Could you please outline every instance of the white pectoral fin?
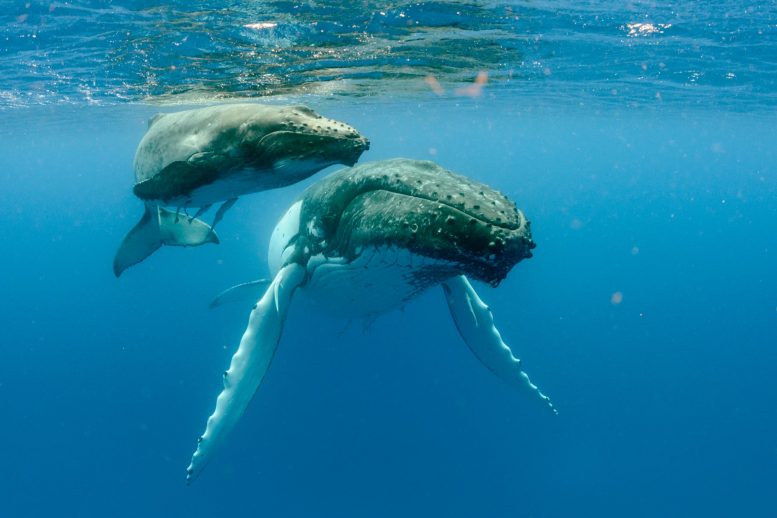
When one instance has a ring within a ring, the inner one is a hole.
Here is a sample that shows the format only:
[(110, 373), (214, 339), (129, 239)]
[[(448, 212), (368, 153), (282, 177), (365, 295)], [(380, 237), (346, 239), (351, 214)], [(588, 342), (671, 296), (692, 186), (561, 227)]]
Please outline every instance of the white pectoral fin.
[(129, 267), (142, 261), (163, 245), (157, 214), (157, 208), (153, 206), (146, 206), (143, 215), (140, 220), (128, 233), (124, 238), (114, 258), (113, 265), (114, 274), (118, 277)]
[(271, 282), (271, 280), (265, 279), (260, 279), (236, 285), (227, 289), (222, 292), (212, 300), (209, 306), (211, 308), (218, 307), (228, 303), (252, 301), (253, 302), (259, 299), (259, 298)]
[(129, 267), (139, 263), (163, 245), (182, 246), (196, 246), (208, 243), (219, 243), (218, 237), (210, 226), (198, 219), (181, 216), (175, 212), (153, 205), (147, 204), (141, 219), (128, 233), (123, 240), (115, 256), (113, 264), (114, 274), (118, 277)]
[(458, 276), (442, 283), (450, 311), (457, 328), (464, 341), (477, 358), (491, 371), (509, 384), (521, 389), (529, 389), (547, 405), (553, 412), (557, 413), (549, 398), (540, 391), (538, 387), (531, 382), (528, 376), (521, 368), (521, 360), (515, 357), (510, 348), (503, 340), (493, 321), (493, 316), (489, 308), (479, 297), (465, 276)]
[(187, 481), (191, 481), (198, 476), (217, 448), (226, 441), (228, 435), (238, 422), (259, 386), (272, 360), (281, 336), (284, 322), (293, 292), (304, 280), (305, 268), (299, 264), (293, 263), (282, 268), (278, 273), (250, 314), (248, 325), (228, 370), (223, 375), (223, 389), (217, 399), (215, 410), (208, 420), (205, 431), (198, 441), (198, 445), (187, 471)]
[(163, 244), (173, 246), (197, 246), (209, 243), (219, 243), (218, 237), (213, 230), (210, 225), (196, 218), (190, 218), (186, 216), (182, 216), (175, 212), (159, 207), (158, 210), (158, 226), (161, 240)]

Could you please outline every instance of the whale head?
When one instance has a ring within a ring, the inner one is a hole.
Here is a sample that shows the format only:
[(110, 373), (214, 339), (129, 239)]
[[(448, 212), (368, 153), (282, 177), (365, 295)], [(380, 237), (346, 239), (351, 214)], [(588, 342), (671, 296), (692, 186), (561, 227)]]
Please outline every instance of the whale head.
[(414, 256), (432, 260), (437, 265), (422, 272), (429, 285), (454, 275), (462, 274), (496, 286), (519, 261), (532, 256), (533, 243), (528, 219), (509, 199), (489, 186), (451, 172), (432, 162), (403, 159), (394, 159), (363, 164), (333, 174), (309, 187), (278, 225), (271, 241), (270, 257), (272, 270), (290, 262), (305, 263), (311, 256), (338, 257), (349, 263), (372, 250), (390, 249), (407, 251)]
[(365, 150), (369, 149), (369, 140), (364, 137), (354, 128), (342, 122), (324, 117), (308, 107), (300, 105), (263, 110), (245, 121), (238, 127), (240, 147), (246, 157), (246, 163), (258, 169), (268, 169), (281, 170), (287, 167), (305, 164), (315, 164), (318, 169), (334, 164), (354, 165)]

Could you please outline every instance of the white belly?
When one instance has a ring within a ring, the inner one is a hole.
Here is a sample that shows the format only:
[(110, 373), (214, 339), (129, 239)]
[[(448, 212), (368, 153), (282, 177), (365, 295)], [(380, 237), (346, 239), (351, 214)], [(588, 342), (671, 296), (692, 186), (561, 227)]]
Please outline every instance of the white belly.
[(281, 187), (296, 183), (329, 166), (333, 162), (325, 162), (315, 159), (286, 159), (276, 161), (270, 169), (256, 169), (248, 167), (236, 168), (228, 172), (222, 172), (216, 180), (209, 184), (200, 187), (187, 194), (166, 201), (166, 205), (178, 207), (202, 207), (234, 198), (253, 193)]
[(201, 207), (224, 201), (244, 195), (276, 187), (277, 179), (267, 172), (253, 169), (246, 168), (226, 175), (211, 183), (195, 189), (186, 196), (182, 196), (170, 201), (168, 204), (189, 207)]
[(309, 279), (301, 291), (324, 309), (334, 314), (351, 317), (375, 314), (400, 307), (430, 287), (458, 274), (454, 266), (450, 263), (415, 255), (404, 249), (392, 248), (382, 248), (364, 252), (350, 264), (341, 258), (326, 258), (321, 255), (312, 257), (308, 264)]

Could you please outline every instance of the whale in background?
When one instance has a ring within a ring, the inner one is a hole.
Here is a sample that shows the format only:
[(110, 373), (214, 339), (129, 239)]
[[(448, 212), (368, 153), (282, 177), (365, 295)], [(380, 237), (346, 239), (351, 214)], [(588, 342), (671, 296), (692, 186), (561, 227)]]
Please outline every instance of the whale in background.
[[(154, 116), (149, 122), (149, 128), (139, 144), (134, 160), (135, 184), (132, 192), (144, 202), (145, 209), (140, 221), (127, 233), (116, 254), (112, 268), (117, 278), (129, 267), (142, 261), (163, 245), (192, 246), (219, 242), (213, 228), (241, 195), (286, 186), (300, 181), (333, 164), (354, 165), (369, 146), (369, 141), (353, 128), (342, 122), (326, 118), (306, 106), (280, 106), (256, 104), (227, 104)], [(211, 226), (197, 217), (216, 203), (221, 203)], [(193, 217), (184, 212), (193, 207), (199, 209)], [(165, 208), (175, 207), (174, 211)]]

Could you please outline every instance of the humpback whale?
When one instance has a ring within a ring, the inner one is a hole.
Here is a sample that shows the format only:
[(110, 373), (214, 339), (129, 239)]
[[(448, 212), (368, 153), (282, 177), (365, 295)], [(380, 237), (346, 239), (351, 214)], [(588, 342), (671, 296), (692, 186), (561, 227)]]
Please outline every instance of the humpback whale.
[[(306, 106), (280, 106), (256, 104), (228, 104), (153, 116), (136, 152), (134, 166), (136, 181), (132, 192), (146, 205), (143, 216), (125, 237), (116, 254), (113, 265), (114, 272), (117, 277), (130, 266), (139, 263), (163, 245), (193, 246), (219, 242), (213, 228), (241, 195), (289, 185), (304, 179), (333, 164), (354, 165), (369, 146), (369, 141), (353, 128), (341, 122), (325, 118)], [(199, 220), (198, 216), (217, 202), (222, 202), (211, 225)], [(179, 213), (191, 207), (200, 208), (193, 217)], [(164, 206), (176, 207), (175, 211), (167, 210)]]
[[(469, 278), (497, 286), (517, 263), (532, 256), (533, 243), (528, 219), (507, 197), (485, 185), (449, 171), (432, 162), (402, 159), (365, 163), (333, 174), (308, 187), (279, 221), (270, 239), (268, 262), (274, 277), (251, 311), (247, 328), (227, 370), (223, 373), (223, 387), (187, 470), (188, 482), (197, 477), (241, 417), (269, 367), (282, 334), (286, 314), (295, 292), (308, 296), (322, 308), (346, 316), (372, 315), (402, 306), (426, 290), (441, 284), (454, 323), (466, 345), (487, 368), (510, 384), (527, 391), (555, 413), (550, 400), (530, 380), (510, 347), (503, 341), (487, 305), (480, 299)], [(253, 292), (263, 284), (257, 282), (241, 284), (219, 298), (238, 298), (234, 292)]]

